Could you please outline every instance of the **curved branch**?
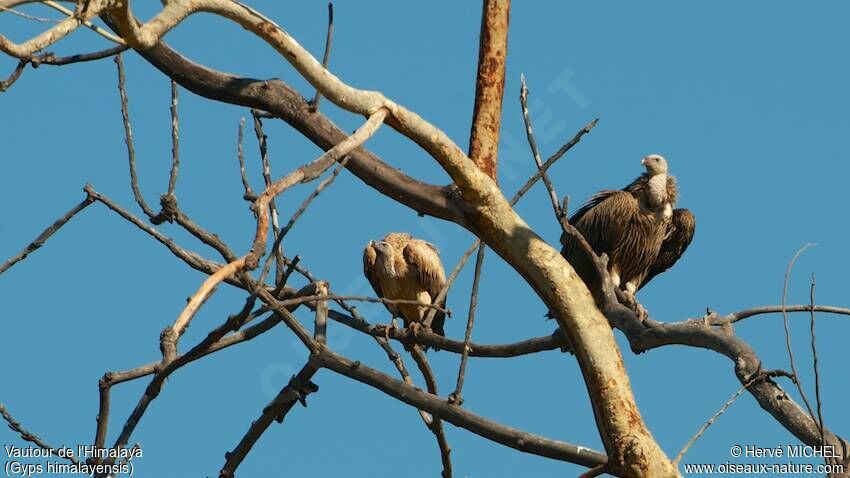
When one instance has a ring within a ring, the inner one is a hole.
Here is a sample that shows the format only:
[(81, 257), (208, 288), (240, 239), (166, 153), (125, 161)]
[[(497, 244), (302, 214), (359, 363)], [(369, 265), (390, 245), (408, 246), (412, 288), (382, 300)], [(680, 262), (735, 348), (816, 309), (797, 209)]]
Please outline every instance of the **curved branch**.
[(515, 429), (474, 414), (461, 407), (449, 404), (443, 400), (393, 378), (388, 375), (364, 365), (357, 361), (352, 361), (329, 350), (323, 349), (315, 356), (322, 366), (340, 374), (369, 385), (393, 397), (420, 409), (425, 410), (437, 417), (491, 440), (521, 451), (590, 467), (606, 463), (605, 455), (587, 448), (550, 439)]
[[(710, 325), (720, 325), (731, 324), (754, 316), (768, 314), (781, 313), (784, 308), (780, 305), (771, 305), (752, 308), (732, 313), (722, 317), (715, 318), (711, 318)], [(784, 310), (788, 312), (822, 312), (840, 315), (850, 315), (850, 308), (837, 307), (833, 306), (811, 305), (785, 305)]]
[[(149, 49), (139, 52), (147, 61), (188, 90), (210, 99), (264, 110), (285, 121), (320, 148), (328, 150), (348, 136), (320, 111), (312, 112), (309, 103), (291, 87), (278, 79), (266, 80), (239, 77), (214, 70), (188, 60), (162, 41)], [(346, 167), (357, 177), (386, 196), (402, 203), (418, 212), (462, 224), (464, 220), (461, 205), (450, 188), (432, 185), (418, 181), (382, 161), (378, 156), (361, 147), (349, 153), (350, 159)]]
[[(742, 384), (749, 384), (747, 388), (762, 408), (770, 414), (789, 431), (803, 442), (812, 446), (819, 446), (823, 443), (818, 425), (778, 384), (768, 377), (759, 378), (749, 383), (755, 377), (759, 377), (763, 372), (762, 363), (753, 349), (743, 340), (734, 336), (729, 328), (711, 328), (701, 321), (695, 320), (673, 323), (662, 323), (651, 321), (649, 326), (642, 325), (635, 320), (628, 323), (616, 324), (626, 335), (634, 352), (639, 353), (666, 345), (686, 345), (715, 351), (729, 358), (734, 364), (736, 376)], [(849, 457), (850, 443), (828, 430), (824, 430), (824, 436), (827, 444), (833, 445), (836, 452), (841, 453), (845, 460)]]

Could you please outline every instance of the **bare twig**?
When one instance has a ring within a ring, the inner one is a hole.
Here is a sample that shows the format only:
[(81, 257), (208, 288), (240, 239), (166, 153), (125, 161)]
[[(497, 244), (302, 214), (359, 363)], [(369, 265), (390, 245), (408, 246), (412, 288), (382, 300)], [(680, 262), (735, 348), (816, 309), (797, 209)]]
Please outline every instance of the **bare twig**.
[(543, 165), (535, 138), (533, 134), (532, 124), (527, 103), (528, 90), (525, 76), (521, 74), (521, 83), (520, 102), (528, 141), (532, 152), (533, 158), (536, 164), (545, 186), (549, 194), (552, 205), (556, 218), (560, 222), (565, 217), (558, 199), (558, 196), (551, 181), (543, 167)]
[[(215, 329), (203, 340), (185, 354), (179, 355), (164, 352), (164, 360), (159, 363), (139, 368), (129, 372), (136, 375), (131, 378), (154, 373), (154, 377), (146, 388), (133, 411), (127, 419), (113, 447), (125, 446), (134, 430), (152, 401), (158, 397), (168, 376), (184, 365), (216, 350), (250, 339), (266, 331), (278, 322), (282, 320), (294, 331), (299, 338), (312, 345), (313, 341), (302, 327), (295, 322), (288, 308), (280, 305), (266, 291), (257, 296), (265, 302), (277, 312), (274, 316), (251, 328), (250, 335), (248, 330), (225, 337), (225, 333), (239, 323), (244, 323), (247, 319), (241, 318), (241, 313), (231, 317), (222, 325)], [(127, 380), (123, 377), (112, 377), (111, 384)], [(212, 275), (201, 288), (200, 293), (207, 287), (213, 277)], [(170, 328), (165, 331), (163, 335), (174, 330)], [(312, 287), (304, 291), (315, 292)], [(255, 314), (248, 314), (248, 318)]]
[[(401, 355), (394, 350), (389, 342), (385, 337), (379, 336), (374, 336), (373, 338), (386, 353), (388, 358), (396, 367), (405, 383), (411, 386), (415, 386), (415, 385), (405, 365)], [(424, 423), (430, 430), (433, 419), (432, 416), (423, 410), (417, 408), (417, 411)]]
[(57, 57), (54, 53), (46, 53), (32, 57), (29, 61), (34, 68), (44, 65), (61, 66), (75, 63), (92, 61), (107, 58), (121, 53), (130, 48), (125, 45), (119, 45), (114, 47), (90, 53), (78, 54), (61, 57)]
[(11, 74), (6, 80), (0, 81), (0, 92), (4, 92), (18, 80), (25, 69), (26, 65), (29, 64), (35, 69), (44, 64), (58, 66), (81, 62), (97, 60), (109, 57), (125, 51), (128, 47), (121, 45), (115, 47), (91, 53), (73, 55), (62, 57), (56, 57), (54, 53), (46, 53), (28, 58), (21, 59), (16, 67)]
[[(268, 153), (267, 137), (264, 132), (261, 119), (256, 112), (252, 110), (254, 121), (254, 128), (258, 143), (262, 162), (262, 171), (266, 188), (270, 187), (272, 183), (270, 164)], [(281, 241), (276, 240), (272, 250), (272, 255), (276, 261), (275, 283), (279, 284), (284, 272), (283, 254)], [(272, 197), (269, 201), (269, 209), (271, 217), (272, 227), (273, 233), (276, 238), (280, 237), (280, 229), (278, 219), (278, 212), (275, 200)]]
[[(334, 170), (330, 176), (319, 183), (315, 190), (303, 201), (301, 205), (288, 222), (278, 233), (272, 246), (272, 250), (277, 251), (286, 235), (306, 210), (314, 199), (327, 187), (334, 182), (336, 178), (345, 166), (350, 156), (346, 156)], [(277, 295), (285, 286), (288, 279), (300, 260), (300, 256), (296, 255), (292, 262), (288, 262), (285, 257), (281, 253), (280, 258), (286, 266), (285, 270), (276, 281), (275, 295)], [(266, 258), (261, 276), (258, 282), (263, 283), (268, 272), (271, 259), (278, 255), (270, 255)]]
[(306, 210), (312, 202), (319, 195), (331, 184), (332, 184), (347, 164), (351, 156), (346, 156), (332, 172), (330, 176), (323, 180), (317, 187), (302, 203), (285, 226), (281, 230), (281, 236), (285, 236), (289, 232), (296, 222)]
[[(481, 243), (481, 239), (476, 239), (471, 246), (467, 249), (450, 274), (446, 281), (445, 285), (434, 300), (433, 303), (438, 304), (443, 302), (448, 292), (456, 279), (468, 260)], [(426, 329), (430, 329), (433, 320), (437, 312), (436, 308), (428, 311), (423, 324)]]
[(291, 305), (324, 300), (347, 301), (359, 301), (377, 303), (415, 305), (425, 308), (431, 308), (451, 316), (451, 311), (443, 307), (438, 304), (407, 299), (391, 299), (367, 296), (347, 295), (341, 295), (329, 294), (327, 295), (319, 295), (282, 300), (279, 304), (284, 305)]
[[(15, 419), (2, 403), (0, 403), (0, 415), (7, 423), (11, 430), (19, 434), (22, 439), (26, 441), (34, 444), (40, 448), (45, 450), (49, 450), (54, 456), (60, 456), (57, 449), (51, 446), (34, 434), (28, 431), (18, 422)], [(81, 463), (72, 455), (65, 457), (73, 463), (78, 465)]]
[(606, 472), (608, 468), (606, 464), (599, 465), (591, 468), (586, 472), (581, 474), (578, 478), (594, 478)]
[(16, 67), (10, 75), (6, 80), (0, 81), (0, 92), (4, 92), (8, 90), (20, 77), (24, 70), (28, 62), (26, 59), (21, 59)]
[(245, 122), (245, 118), (244, 117), (240, 119), (238, 131), (237, 155), (240, 169), (241, 180), (245, 191), (243, 198), (248, 201), (252, 202), (256, 199), (256, 195), (253, 191), (247, 178), (243, 150), (243, 138)]
[(178, 112), (177, 108), (178, 104), (178, 98), (177, 83), (171, 79), (171, 102), (170, 106), (171, 120), (172, 155), (172, 166), (168, 185), (168, 189), (166, 194), (170, 196), (174, 194), (179, 167), (179, 133)]
[(280, 284), (277, 285), (273, 294), (275, 297), (279, 296), (280, 292), (286, 285), (292, 273), (298, 269), (298, 264), (301, 260), (301, 255), (295, 255), (293, 259), (289, 261), (284, 258), (286, 263), (287, 267), (281, 280)]
[(813, 358), (813, 367), (815, 383), (815, 392), (817, 415), (817, 419), (819, 430), (821, 434), (821, 441), (822, 445), (826, 445), (824, 434), (824, 423), (822, 411), (822, 403), (820, 389), (820, 376), (818, 364), (819, 363), (816, 343), (815, 324), (815, 293), (816, 281), (814, 273), (812, 272), (810, 286), (810, 324), (811, 346)]
[(475, 315), (482, 267), (486, 249), (485, 245), (481, 244), (478, 249), (474, 271), (474, 275), (470, 299), (467, 324), (464, 339), (464, 345), (461, 358), (455, 390), (448, 397), (449, 402), (458, 405), (463, 404), (462, 391), (465, 378), (465, 373), (470, 350), (471, 333), (474, 326)]
[(775, 371), (765, 371), (752, 377), (740, 387), (706, 423), (702, 425), (695, 435), (688, 441), (673, 460), (673, 464), (677, 465), (689, 449), (721, 415), (740, 397), (750, 384), (759, 379), (763, 379), (767, 377), (778, 376), (788, 376), (787, 372), (780, 370)]
[[(721, 325), (734, 323), (754, 316), (784, 312), (811, 312), (812, 306), (808, 304), (804, 305), (787, 305), (783, 307), (782, 305), (766, 306), (757, 307), (732, 313), (722, 317), (713, 317), (710, 321), (710, 325)], [(834, 314), (839, 315), (850, 315), (850, 308), (830, 306), (814, 305), (814, 311)]]
[(232, 452), (225, 453), (225, 463), (219, 473), (219, 478), (229, 478), (234, 476), (236, 470), (255, 444), (275, 419), (282, 421), (286, 414), (296, 403), (300, 402), (306, 407), (306, 395), (318, 391), (318, 387), (310, 380), (319, 368), (311, 358), (296, 376), (292, 377), (290, 381), (271, 401), (263, 410), (259, 418), (252, 422), (248, 430)]
[(149, 207), (141, 193), (136, 171), (135, 158), (135, 151), (131, 124), (129, 114), (128, 99), (125, 86), (125, 75), (122, 54), (117, 54), (114, 60), (117, 66), (118, 76), (118, 84), (121, 106), (122, 118), (123, 122), (130, 170), (131, 186), (136, 201), (146, 215), (151, 218), (157, 214)]
[[(322, 62), (322, 66), (327, 69), (332, 44), (334, 25), (334, 19), (333, 2), (328, 2), (328, 24), (325, 44)], [(321, 92), (317, 89), (313, 99), (309, 102), (311, 111), (314, 112), (318, 110), (321, 97)]]
[(606, 455), (587, 448), (550, 439), (515, 429), (474, 414), (464, 408), (451, 405), (442, 399), (417, 389), (384, 373), (369, 367), (357, 361), (352, 361), (329, 350), (323, 349), (317, 353), (317, 358), (323, 366), (337, 373), (373, 387), (393, 397), (417, 408), (426, 410), (434, 416), (496, 442), (521, 451), (588, 466), (595, 466), (606, 462)]
[[(124, 39), (92, 23), (88, 20), (83, 20), (82, 24), (96, 33), (109, 40), (120, 45), (126, 45)], [(56, 2), (49, 0), (39, 2), (54, 9), (66, 15), (70, 19), (75, 18), (75, 13)], [(92, 12), (93, 16), (97, 15), (99, 12)], [(66, 18), (61, 21), (67, 20)]]
[(788, 287), (793, 266), (800, 255), (806, 250), (815, 245), (810, 243), (805, 245), (796, 252), (789, 263), (787, 267), (784, 279), (782, 295), (782, 309), (783, 321), (786, 343), (786, 347), (789, 357), (791, 370), (795, 378), (794, 382), (811, 418), (815, 421), (815, 415), (807, 397), (803, 389), (802, 383), (796, 367), (792, 346), (790, 328), (786, 308)]
[(43, 231), (17, 255), (7, 260), (0, 267), (0, 275), (14, 265), (27, 257), (31, 253), (38, 249), (56, 232), (78, 213), (95, 201), (89, 194), (83, 201), (76, 205), (61, 217)]
[(208, 260), (195, 253), (178, 245), (170, 238), (162, 234), (155, 228), (147, 224), (139, 218), (130, 213), (105, 196), (96, 191), (91, 185), (86, 185), (83, 189), (97, 201), (103, 204), (116, 213), (164, 245), (176, 256), (195, 269), (205, 273), (210, 274), (219, 269), (222, 265)]
[[(432, 415), (432, 418), (429, 429), (434, 433), (440, 451), (443, 468), (442, 475), (443, 478), (452, 478), (451, 449), (446, 437), (441, 418)], [(412, 346), (410, 352), (413, 358), (424, 377), (429, 395), (438, 396), (437, 382), (426, 356), (421, 347), (417, 346)]]
[(60, 23), (61, 19), (48, 18), (31, 15), (12, 8), (7, 7), (0, 5), (0, 10), (4, 11), (22, 18), (33, 21), (44, 23)]
[(567, 152), (579, 142), (585, 134), (589, 133), (598, 123), (598, 118), (591, 121), (575, 134), (575, 136), (561, 147), (558, 151), (548, 158), (534, 175), (532, 175), (513, 197), (509, 203), (514, 206), (518, 200), (540, 179), (543, 173), (547, 171), (553, 165)]

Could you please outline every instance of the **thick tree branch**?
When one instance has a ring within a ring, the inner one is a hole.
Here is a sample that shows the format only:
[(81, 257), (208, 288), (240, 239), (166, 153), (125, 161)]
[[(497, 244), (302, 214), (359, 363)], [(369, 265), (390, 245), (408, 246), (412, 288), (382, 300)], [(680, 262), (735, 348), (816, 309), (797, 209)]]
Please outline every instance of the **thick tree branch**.
[(252, 422), (248, 430), (233, 451), (225, 454), (225, 463), (219, 474), (219, 478), (229, 478), (235, 476), (235, 471), (262, 435), (277, 417), (280, 422), (296, 403), (300, 402), (306, 407), (306, 396), (319, 390), (317, 386), (311, 382), (312, 377), (319, 370), (314, 360), (310, 359), (307, 363), (271, 401), (263, 410), (259, 418)]
[(521, 451), (586, 466), (595, 466), (606, 462), (605, 455), (587, 448), (549, 439), (515, 429), (476, 415), (461, 407), (454, 406), (439, 398), (410, 386), (383, 373), (362, 364), (358, 361), (352, 361), (324, 348), (317, 355), (318, 361), (325, 367), (338, 373), (371, 386), (395, 398), (415, 407), (426, 410), (435, 416), (493, 441)]
[(510, 0), (484, 0), (483, 4), (479, 40), (479, 53), (472, 126), (470, 135), (469, 156), (482, 171), (495, 181), (497, 172), (497, 161), (503, 97), (504, 93), (506, 60), (510, 5)]
[[(188, 60), (162, 42), (149, 49), (139, 52), (145, 59), (188, 90), (211, 99), (267, 111), (285, 121), (322, 149), (327, 150), (349, 136), (320, 112), (311, 112), (309, 103), (293, 89), (279, 80), (262, 80), (239, 77), (213, 70)], [(457, 222), (463, 222), (462, 209), (451, 188), (435, 186), (420, 182), (406, 175), (400, 170), (385, 163), (375, 155), (363, 148), (358, 148), (349, 153), (350, 159), (347, 167), (354, 175), (383, 194), (410, 207), (420, 213)]]

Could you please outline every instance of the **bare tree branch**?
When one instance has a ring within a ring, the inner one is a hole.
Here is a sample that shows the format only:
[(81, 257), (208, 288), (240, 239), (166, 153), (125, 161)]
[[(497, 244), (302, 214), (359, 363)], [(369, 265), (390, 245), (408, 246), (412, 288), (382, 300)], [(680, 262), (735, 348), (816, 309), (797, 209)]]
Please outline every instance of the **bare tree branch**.
[(26, 59), (21, 59), (16, 67), (9, 76), (6, 80), (0, 81), (0, 92), (4, 92), (8, 90), (20, 77), (24, 70), (28, 62)]
[(17, 255), (4, 262), (0, 267), (0, 275), (25, 258), (31, 253), (42, 247), (47, 240), (78, 213), (84, 209), (95, 200), (88, 194), (85, 200), (76, 205), (72, 208), (43, 231)]
[(802, 383), (796, 367), (791, 340), (791, 335), (787, 313), (785, 308), (787, 300), (787, 293), (790, 280), (790, 275), (794, 264), (800, 255), (806, 250), (815, 245), (810, 243), (805, 245), (796, 252), (789, 263), (786, 270), (783, 287), (782, 296), (782, 312), (787, 352), (788, 352), (791, 370), (795, 378), (794, 382), (810, 416), (814, 421), (815, 415), (807, 397), (803, 389)]
[(172, 196), (174, 193), (180, 163), (179, 158), (179, 129), (177, 105), (178, 105), (178, 96), (177, 85), (175, 81), (171, 79), (171, 102), (170, 106), (171, 120), (172, 155), (172, 166), (166, 195)]
[(253, 191), (247, 178), (243, 150), (243, 140), (245, 121), (244, 117), (240, 119), (238, 130), (237, 153), (237, 158), (239, 163), (241, 180), (245, 191), (243, 198), (248, 201), (252, 202), (256, 199), (256, 195)]
[[(328, 24), (322, 63), (323, 68), (327, 69), (333, 39), (334, 17), (333, 2), (328, 2)], [(318, 110), (321, 97), (321, 92), (317, 89), (313, 98), (309, 103), (311, 111), (315, 112)]]
[(492, 179), (496, 180), (498, 148), (505, 80), (505, 69), (510, 6), (510, 0), (484, 0), (483, 4), (479, 40), (479, 53), (474, 106), (469, 148), (469, 158)]
[[(7, 423), (10, 429), (16, 433), (19, 434), (22, 439), (35, 445), (44, 450), (49, 450), (54, 456), (60, 456), (57, 449), (51, 446), (34, 434), (28, 431), (17, 421), (14, 418), (2, 403), (0, 403), (0, 415)], [(72, 455), (65, 458), (73, 463), (78, 465), (81, 463)]]
[[(749, 385), (756, 379), (762, 376), (754, 376), (738, 389), (724, 404), (706, 423), (702, 425), (695, 435), (691, 438), (679, 452), (672, 462), (677, 465), (685, 454), (686, 454), (689, 449), (705, 432), (713, 423), (720, 416), (741, 396)], [(767, 376), (785, 375), (785, 373), (777, 373), (769, 371), (765, 371), (762, 375)]]
[(306, 396), (317, 391), (318, 387), (310, 381), (319, 368), (311, 358), (297, 375), (293, 376), (287, 386), (282, 389), (263, 410), (259, 418), (251, 423), (249, 429), (232, 452), (225, 453), (225, 463), (219, 474), (220, 478), (234, 477), (236, 470), (255, 444), (276, 418), (280, 422), (297, 401), (306, 406)]
[[(284, 272), (283, 253), (281, 243), (281, 234), (278, 219), (278, 212), (275, 200), (272, 198), (269, 202), (269, 210), (271, 217), (273, 233), (277, 239), (272, 249), (272, 254), (276, 262), (275, 283), (279, 284)], [(272, 183), (270, 162), (268, 154), (268, 150), (267, 137), (264, 132), (261, 120), (256, 111), (251, 110), (254, 120), (254, 128), (260, 152), (262, 168), (262, 172), (266, 188), (270, 187)]]
[(368, 367), (357, 361), (352, 361), (329, 350), (322, 349), (316, 357), (323, 366), (335, 372), (376, 388), (393, 397), (417, 408), (426, 410), (434, 416), (501, 444), (524, 452), (587, 466), (595, 466), (606, 462), (605, 455), (587, 448), (553, 440), (515, 429), (476, 415), (461, 407), (454, 406), (439, 398), (418, 390), (379, 371)]
[(471, 333), (474, 326), (475, 314), (477, 304), (478, 292), (485, 253), (485, 247), (483, 244), (479, 246), (474, 271), (474, 275), (469, 305), (468, 317), (464, 340), (464, 345), (456, 383), (456, 388), (448, 397), (449, 402), (455, 404), (460, 405), (463, 403), (462, 390), (465, 377), (466, 367), (470, 350)]
[[(451, 457), (451, 449), (446, 437), (442, 421), (440, 418), (432, 416), (432, 419), (429, 428), (435, 436), (440, 451), (442, 466), (443, 464), (442, 478), (451, 478), (453, 475)], [(416, 363), (425, 380), (428, 393), (434, 396), (439, 396), (436, 379), (424, 351), (418, 346), (413, 346), (410, 350), (411, 355)]]

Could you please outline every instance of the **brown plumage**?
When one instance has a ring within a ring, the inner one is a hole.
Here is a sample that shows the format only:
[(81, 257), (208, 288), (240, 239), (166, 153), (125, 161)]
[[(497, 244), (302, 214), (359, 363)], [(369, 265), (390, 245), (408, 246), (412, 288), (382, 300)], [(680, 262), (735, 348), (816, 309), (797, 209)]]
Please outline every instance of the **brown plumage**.
[[(405, 233), (390, 233), (380, 241), (370, 241), (363, 254), (364, 273), (379, 297), (390, 299), (403, 299), (431, 303), (446, 285), (446, 277), (438, 251), (432, 244), (412, 237)], [(384, 304), (393, 316), (402, 318), (406, 327), (414, 322), (419, 323), (427, 316), (429, 308), (410, 304)], [(431, 324), (434, 332), (444, 336), (445, 314), (438, 310)], [(445, 298), (439, 305), (445, 309)]]
[[(667, 174), (667, 164), (665, 159), (658, 155), (650, 155), (641, 160), (647, 171), (621, 190), (607, 190), (597, 193), (570, 218), (570, 223), (580, 231), (597, 254), (606, 253), (609, 258), (608, 268), (614, 283), (627, 291), (634, 293), (656, 275), (670, 268), (682, 255), (692, 239), (695, 225), (694, 216), (685, 209), (672, 210), (678, 198), (678, 191), (675, 178)], [(563, 245), (562, 253), (586, 282), (593, 286), (592, 265), (586, 262), (578, 250), (578, 245), (568, 235), (563, 235), (561, 241)]]

